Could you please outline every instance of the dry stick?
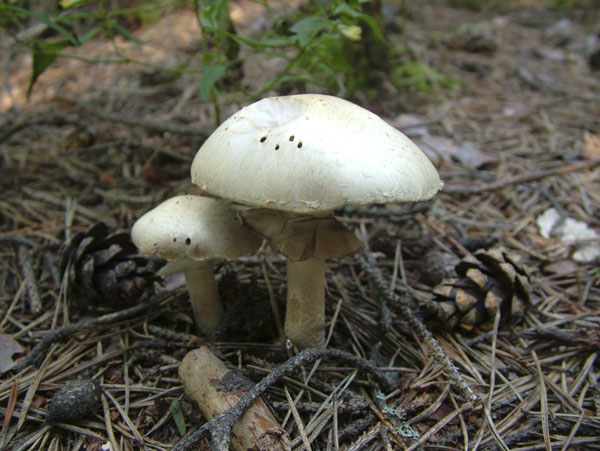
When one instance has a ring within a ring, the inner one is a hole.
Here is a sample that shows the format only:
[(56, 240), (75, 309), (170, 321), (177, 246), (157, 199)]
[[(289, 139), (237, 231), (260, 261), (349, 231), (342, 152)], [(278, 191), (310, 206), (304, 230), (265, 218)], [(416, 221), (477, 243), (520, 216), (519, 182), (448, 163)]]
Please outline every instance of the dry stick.
[(469, 402), (457, 408), (452, 412), (445, 417), (441, 419), (429, 429), (428, 429), (426, 433), (421, 436), (418, 441), (414, 443), (405, 450), (407, 451), (412, 451), (418, 448), (435, 434), (441, 430), (445, 426), (457, 416), (467, 411), (474, 406)]
[(172, 451), (187, 451), (195, 448), (198, 442), (208, 434), (211, 434), (212, 450), (217, 451), (229, 451), (229, 444), (232, 430), (239, 418), (254, 401), (260, 396), (273, 384), (285, 375), (303, 365), (311, 363), (318, 359), (325, 358), (335, 358), (345, 360), (373, 376), (374, 380), (383, 390), (388, 391), (392, 390), (393, 384), (386, 374), (369, 361), (349, 353), (335, 349), (317, 348), (307, 348), (276, 368), (246, 393), (234, 407), (215, 417), (192, 434), (176, 444)]
[(436, 124), (442, 120), (456, 104), (456, 100), (453, 100), (447, 104), (438, 115), (428, 119), (412, 124), (404, 125), (396, 128), (401, 131), (404, 131), (415, 128), (428, 127), (428, 126)]
[(540, 405), (540, 414), (544, 443), (547, 451), (552, 451), (551, 441), (549, 423), (549, 413), (548, 396), (543, 374), (542, 368), (536, 353), (533, 349), (531, 352), (539, 377)]
[[(342, 442), (352, 438), (359, 437), (365, 430), (373, 425), (377, 419), (376, 415), (370, 411), (362, 412), (361, 408), (361, 416), (353, 421), (347, 426), (342, 430), (341, 430), (337, 436), (337, 441)], [(382, 423), (377, 422), (378, 426)]]
[(104, 417), (105, 423), (105, 427), (108, 437), (108, 442), (112, 445), (110, 449), (116, 451), (120, 451), (121, 449), (114, 433), (110, 411), (107, 399), (103, 393), (101, 396), (101, 400), (103, 408)]
[[(5, 443), (7, 442), (6, 438), (8, 437), (9, 427), (15, 407), (17, 402), (18, 396), (19, 380), (14, 380), (12, 384), (5, 415), (2, 426), (2, 431), (0, 435), (0, 449), (4, 449)], [(16, 427), (14, 430), (16, 434)]]
[(85, 125), (80, 119), (71, 116), (59, 114), (54, 110), (51, 114), (42, 114), (31, 117), (26, 117), (18, 121), (13, 122), (7, 121), (0, 125), (0, 143), (11, 137), (14, 134), (27, 127), (45, 124), (57, 126), (63, 126), (69, 124), (74, 124), (81, 127)]
[(592, 160), (578, 162), (568, 166), (564, 166), (548, 169), (541, 169), (530, 171), (490, 183), (477, 185), (446, 184), (442, 190), (444, 193), (464, 195), (477, 194), (500, 189), (513, 185), (531, 182), (552, 176), (558, 176), (586, 169), (593, 169), (600, 166), (600, 160), (594, 159)]
[(19, 418), (17, 424), (17, 432), (21, 429), (27, 418), (28, 411), (31, 406), (39, 386), (46, 373), (47, 368), (53, 354), (53, 352), (58, 347), (56, 346), (47, 353), (43, 362), (37, 370), (27, 389), (27, 391), (20, 410)]
[[(463, 449), (466, 450), (470, 449), (469, 442), (469, 435), (464, 417), (461, 411), (458, 415), (458, 416), (460, 423), (463, 439)], [(458, 405), (451, 393), (449, 397), (455, 409), (458, 409)]]
[[(49, 425), (44, 425), (39, 429), (31, 434), (31, 435), (22, 442), (21, 442), (19, 447), (14, 448), (14, 451), (25, 451), (30, 450), (34, 448), (32, 445), (41, 438), (41, 436), (45, 434), (50, 430), (51, 426)], [(98, 437), (101, 439), (104, 437)]]
[(87, 101), (74, 97), (60, 94), (55, 97), (57, 100), (64, 101), (75, 104), (93, 115), (105, 120), (113, 122), (117, 122), (128, 125), (141, 127), (156, 132), (162, 133), (167, 132), (177, 134), (199, 136), (207, 137), (213, 130), (212, 128), (204, 127), (197, 125), (193, 126), (189, 126), (166, 122), (162, 120), (137, 118), (116, 113), (104, 111), (97, 106)]
[(12, 236), (8, 236), (0, 233), (0, 243), (11, 243), (21, 245), (25, 245), (34, 248), (34, 249), (39, 247), (38, 243), (34, 241), (19, 235)]
[(491, 363), (488, 401), (483, 407), (485, 416), (488, 422), (491, 432), (500, 448), (506, 451), (510, 450), (498, 432), (492, 417), (491, 417), (493, 396), (495, 388), (496, 366), (497, 337), (501, 316), (500, 309), (498, 310), (495, 316), (493, 330), (491, 355), (490, 359)]
[[(209, 420), (231, 408), (237, 404), (248, 388), (254, 386), (237, 368), (233, 369), (229, 367), (206, 346), (202, 346), (187, 353), (180, 364), (178, 372), (185, 392), (199, 407), (204, 417)], [(255, 451), (291, 451), (290, 437), (273, 414), (268, 405), (259, 397), (240, 418), (231, 431), (231, 450), (244, 451), (251, 449)]]
[(439, 363), (442, 363), (451, 379), (457, 384), (464, 398), (469, 402), (473, 404), (479, 402), (479, 398), (473, 391), (457, 370), (457, 368), (447, 356), (443, 349), (423, 323), (413, 312), (407, 303), (394, 293), (390, 293), (388, 284), (385, 280), (382, 273), (373, 257), (368, 254), (358, 255), (357, 259), (362, 269), (368, 274), (375, 284), (380, 296), (386, 297), (389, 304), (394, 306), (399, 309), (404, 318), (416, 333), (420, 339), (426, 342), (434, 353)]
[[(76, 212), (89, 219), (106, 223), (110, 227), (117, 227), (117, 223), (115, 219), (105, 214), (101, 214), (94, 210), (80, 205), (75, 205), (74, 208)], [(44, 191), (37, 191), (23, 186), (22, 190), (28, 195), (35, 199), (39, 200), (67, 209), (68, 207), (68, 200), (65, 200), (57, 198)]]
[(36, 315), (40, 313), (42, 306), (41, 298), (38, 286), (32, 259), (28, 249), (22, 246), (20, 246), (18, 250), (18, 257), (22, 273), (25, 279), (28, 296), (30, 311)]
[(279, 336), (283, 343), (287, 342), (284, 329), (281, 320), (281, 316), (277, 304), (274, 293), (268, 274), (266, 270), (265, 261), (264, 255), (260, 255), (260, 263), (263, 276), (267, 289), (271, 306), (273, 316), (275, 323)]
[(55, 286), (60, 286), (60, 281), (61, 277), (58, 270), (57, 266), (54, 262), (54, 256), (49, 252), (44, 252), (42, 256), (42, 260), (44, 265), (47, 269), (51, 276)]
[(129, 429), (134, 438), (136, 445), (143, 448), (145, 444), (144, 438), (143, 438), (138, 430), (129, 417), (129, 416), (125, 410), (120, 404), (116, 398), (107, 390), (103, 388), (103, 393), (111, 402), (115, 407), (121, 416), (121, 417)]
[(145, 313), (151, 310), (159, 305), (173, 293), (162, 293), (152, 297), (150, 300), (144, 303), (127, 309), (101, 316), (97, 318), (88, 318), (61, 328), (50, 332), (38, 343), (34, 347), (25, 358), (18, 362), (16, 366), (12, 369), (16, 374), (31, 365), (35, 365), (45, 354), (48, 349), (53, 343), (67, 339), (75, 333), (88, 329), (92, 329), (99, 326), (115, 323), (133, 316)]
[(309, 441), (304, 424), (297, 410), (294, 402), (291, 397), (287, 388), (287, 386), (284, 386), (284, 391), (289, 407), (291, 411), (301, 438), (305, 451), (313, 451)]
[(362, 434), (357, 440), (346, 448), (344, 449), (347, 451), (357, 451), (367, 449), (369, 444), (374, 440), (381, 436), (383, 426), (381, 422), (377, 422), (374, 426), (370, 427), (370, 429)]

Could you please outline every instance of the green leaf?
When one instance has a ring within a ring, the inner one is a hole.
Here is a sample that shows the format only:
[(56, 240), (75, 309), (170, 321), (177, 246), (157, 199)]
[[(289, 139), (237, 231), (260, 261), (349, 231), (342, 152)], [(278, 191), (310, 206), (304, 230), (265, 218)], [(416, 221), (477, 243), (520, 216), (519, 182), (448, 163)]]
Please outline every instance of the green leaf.
[(33, 55), (32, 68), (32, 73), (27, 93), (28, 97), (31, 93), (34, 85), (39, 76), (53, 63), (60, 53), (65, 47), (69, 46), (69, 42), (65, 40), (57, 42), (46, 42), (37, 40), (33, 42), (33, 47), (32, 51)]
[(311, 34), (316, 33), (322, 30), (329, 24), (329, 20), (325, 17), (321, 16), (309, 16), (300, 20), (293, 25), (290, 29), (293, 33), (300, 34)]
[(351, 72), (353, 69), (342, 52), (340, 40), (339, 36), (333, 35), (325, 35), (317, 51), (317, 55), (329, 68), (335, 72)]
[(86, 2), (87, 4), (89, 0), (60, 0), (60, 5), (63, 9), (67, 9), (75, 7), (83, 6)]
[(259, 41), (231, 33), (225, 32), (220, 32), (219, 35), (227, 36), (241, 44), (245, 44), (257, 48), (265, 48), (284, 47), (294, 45), (291, 39), (284, 37), (279, 37), (269, 38), (263, 39)]
[(375, 38), (382, 42), (386, 41), (381, 29), (379, 25), (375, 19), (371, 16), (366, 14), (360, 14), (359, 19), (365, 21), (371, 29)]
[(96, 36), (101, 32), (101, 28), (99, 27), (94, 27), (90, 29), (79, 39), (81, 43), (82, 44), (83, 44), (94, 38)]
[(158, 10), (162, 7), (159, 5), (154, 6), (150, 6), (126, 8), (117, 9), (107, 12), (107, 17), (113, 18), (114, 17), (123, 16), (129, 14), (137, 14), (150, 13)]
[(202, 18), (202, 23), (203, 31), (213, 32), (217, 32), (223, 28), (223, 24), (229, 17), (229, 0), (206, 0), (201, 2)]
[(385, 38), (379, 25), (375, 19), (371, 16), (367, 14), (361, 12), (353, 8), (345, 3), (341, 3), (335, 7), (332, 14), (337, 15), (344, 15), (348, 17), (353, 19), (357, 19), (365, 22), (369, 27), (372, 31), (374, 36), (380, 41), (385, 42)]
[(209, 101), (212, 92), (216, 83), (224, 76), (227, 69), (227, 65), (216, 63), (215, 64), (211, 64), (205, 67), (200, 81), (200, 88), (201, 94), (205, 100)]
[(49, 15), (33, 11), (28, 10), (17, 6), (7, 6), (13, 12), (17, 12), (33, 18), (45, 24), (52, 29), (69, 41), (70, 45), (77, 46), (79, 45), (79, 42), (74, 34), (70, 33), (67, 29), (62, 26)]
[(117, 23), (114, 23), (114, 28), (117, 32), (118, 33), (126, 39), (140, 45), (143, 44), (143, 43), (144, 42), (137, 38), (132, 34), (125, 28)]
[(343, 3), (339, 3), (333, 10), (332, 13), (334, 16), (341, 15), (345, 15), (349, 17), (356, 18), (362, 14), (360, 11), (353, 8), (345, 2), (341, 2)]
[(181, 436), (184, 436), (186, 433), (186, 427), (185, 418), (178, 399), (172, 401), (169, 407), (169, 410)]

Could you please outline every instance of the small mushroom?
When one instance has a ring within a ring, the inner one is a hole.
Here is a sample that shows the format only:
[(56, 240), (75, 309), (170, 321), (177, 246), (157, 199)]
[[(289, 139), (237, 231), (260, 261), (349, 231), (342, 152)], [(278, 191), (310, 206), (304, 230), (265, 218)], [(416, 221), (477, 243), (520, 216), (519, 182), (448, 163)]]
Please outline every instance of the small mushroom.
[(215, 279), (211, 259), (231, 259), (251, 254), (257, 251), (263, 241), (255, 233), (243, 225), (234, 210), (224, 203), (211, 198), (189, 195), (174, 197), (165, 201), (138, 219), (131, 230), (132, 240), (141, 251), (150, 256), (160, 254), (170, 262), (161, 271), (162, 276), (183, 271), (190, 297), (196, 327), (199, 332), (210, 333), (216, 329), (221, 321), (223, 311)]
[(221, 124), (197, 152), (191, 168), (192, 181), (208, 193), (259, 209), (241, 212), (247, 224), (269, 240), (274, 247), (288, 257), (287, 289), (288, 293), (285, 329), (287, 337), (300, 347), (320, 345), (324, 342), (325, 258), (336, 258), (361, 249), (362, 245), (354, 235), (332, 217), (332, 211), (342, 206), (428, 200), (443, 187), (435, 167), (411, 140), (376, 115), (348, 101), (327, 95), (304, 94), (290, 96), (266, 98), (242, 109)]

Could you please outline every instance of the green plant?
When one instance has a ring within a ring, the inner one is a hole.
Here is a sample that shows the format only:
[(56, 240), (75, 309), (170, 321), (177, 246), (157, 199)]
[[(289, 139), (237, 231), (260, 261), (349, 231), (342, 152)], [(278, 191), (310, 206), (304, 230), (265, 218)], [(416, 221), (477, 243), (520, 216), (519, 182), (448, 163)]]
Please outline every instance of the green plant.
[(428, 96), (435, 96), (440, 94), (445, 91), (451, 94), (460, 87), (460, 82), (453, 78), (443, 74), (433, 68), (427, 64), (414, 60), (408, 60), (403, 62), (394, 68), (391, 75), (391, 80), (395, 87), (399, 90), (416, 92)]
[(546, 2), (552, 10), (559, 11), (570, 11), (574, 9), (582, 9), (591, 11), (596, 10), (600, 7), (600, 0), (546, 0)]
[(203, 71), (200, 83), (201, 94), (207, 100), (213, 100), (215, 93), (215, 84), (229, 72), (229, 76), (235, 79), (239, 77), (231, 73), (234, 69), (240, 69), (241, 63), (238, 58), (240, 47), (240, 43), (232, 37), (237, 35), (235, 28), (230, 16), (229, 0), (199, 0), (194, 2), (196, 15), (202, 31), (203, 43), (203, 51), (202, 55)]
[(227, 15), (229, 9), (227, 0), (207, 0), (198, 2), (197, 12), (200, 19), (206, 41), (214, 44), (213, 52), (206, 48), (202, 59), (206, 64), (201, 82), (201, 90), (205, 98), (214, 98), (220, 86), (219, 81), (226, 78), (232, 67), (239, 67), (238, 48), (231, 52), (233, 42), (250, 50), (249, 54), (260, 53), (271, 58), (279, 58), (286, 61), (286, 66), (257, 92), (247, 93), (254, 99), (271, 90), (297, 84), (304, 86), (311, 83), (336, 94), (366, 90), (373, 81), (371, 74), (378, 70), (386, 70), (389, 59), (389, 48), (379, 21), (372, 15), (362, 11), (366, 3), (379, 6), (379, 2), (360, 0), (335, 0), (325, 3), (316, 0), (310, 3), (308, 12), (298, 12), (290, 16), (280, 18), (272, 29), (265, 34), (260, 41), (236, 34)]
[[(91, 62), (140, 64), (166, 71), (168, 80), (186, 73), (199, 76), (200, 95), (215, 105), (218, 121), (220, 104), (224, 102), (252, 101), (272, 91), (285, 92), (292, 90), (308, 91), (318, 87), (330, 93), (346, 97), (375, 94), (382, 77), (390, 77), (397, 88), (426, 92), (438, 87), (452, 88), (454, 84), (451, 79), (418, 62), (406, 62), (392, 70), (397, 53), (386, 39), (381, 10), (383, 0), (312, 0), (298, 10), (291, 10), (279, 17), (260, 39), (243, 36), (236, 30), (230, 16), (230, 0), (60, 0), (60, 10), (41, 12), (28, 9), (26, 1), (14, 0), (8, 3), (0, 0), (0, 26), (33, 53), (33, 60), (29, 88), (30, 93), (39, 76), (60, 57), (73, 57), (65, 49), (79, 46), (92, 39), (103, 37), (113, 42), (114, 56), (102, 61), (91, 60)], [(185, 62), (174, 68), (157, 67), (122, 54), (116, 40), (116, 36), (144, 45), (132, 32), (131, 23), (154, 23), (175, 6), (193, 8), (202, 31), (202, 49)], [(281, 59), (283, 67), (260, 87), (248, 89), (243, 85), (243, 64), (246, 58), (257, 54), (263, 57)], [(49, 33), (33, 36), (26, 32), (35, 23), (43, 25)], [(187, 67), (195, 60), (200, 62), (200, 72)], [(260, 0), (268, 8), (268, 0)]]
[(510, 7), (514, 0), (448, 0), (448, 4), (454, 7), (467, 8), (475, 11), (490, 10), (505, 10)]
[[(0, 27), (12, 37), (16, 43), (28, 48), (32, 54), (32, 70), (28, 90), (29, 96), (39, 76), (63, 53), (66, 48), (80, 46), (102, 34), (113, 42), (116, 36), (121, 36), (128, 40), (142, 44), (122, 22), (126, 22), (124, 19), (133, 15), (149, 16), (166, 7), (164, 2), (156, 0), (138, 6), (109, 9), (103, 0), (60, 0), (60, 11), (35, 11), (26, 7), (27, 2), (17, 0), (7, 3), (0, 0)], [(48, 31), (50, 36), (43, 38), (31, 36), (28, 27), (39, 23)], [(122, 57), (115, 44), (115, 52), (118, 58), (107, 62), (131, 62), (129, 58)]]

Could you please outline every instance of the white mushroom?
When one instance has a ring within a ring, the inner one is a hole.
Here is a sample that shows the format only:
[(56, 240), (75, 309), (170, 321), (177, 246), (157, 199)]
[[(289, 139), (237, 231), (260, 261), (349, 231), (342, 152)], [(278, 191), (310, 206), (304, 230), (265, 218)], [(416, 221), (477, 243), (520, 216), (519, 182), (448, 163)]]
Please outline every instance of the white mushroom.
[[(304, 94), (263, 99), (240, 110), (220, 125), (198, 151), (192, 165), (192, 181), (209, 193), (247, 205), (261, 208), (241, 213), (247, 223), (288, 257), (288, 301), (285, 325), (286, 334), (291, 341), (302, 347), (322, 344), (324, 337), (324, 310), (325, 258), (334, 258), (359, 250), (358, 240), (350, 238), (349, 233), (337, 233), (344, 227), (329, 216), (333, 210), (348, 205), (428, 200), (441, 189), (442, 184), (432, 163), (407, 137), (374, 114), (350, 102), (328, 95)], [(341, 245), (336, 236), (343, 237)], [(266, 209), (281, 211), (270, 213)]]
[(168, 199), (138, 219), (131, 230), (132, 240), (141, 251), (147, 255), (160, 254), (170, 262), (160, 271), (163, 276), (179, 272), (184, 272), (197, 330), (206, 333), (212, 333), (219, 325), (223, 311), (210, 259), (231, 259), (254, 253), (260, 246), (262, 241), (257, 235), (242, 224), (234, 210), (224, 203), (211, 198), (189, 195), (184, 195)]

